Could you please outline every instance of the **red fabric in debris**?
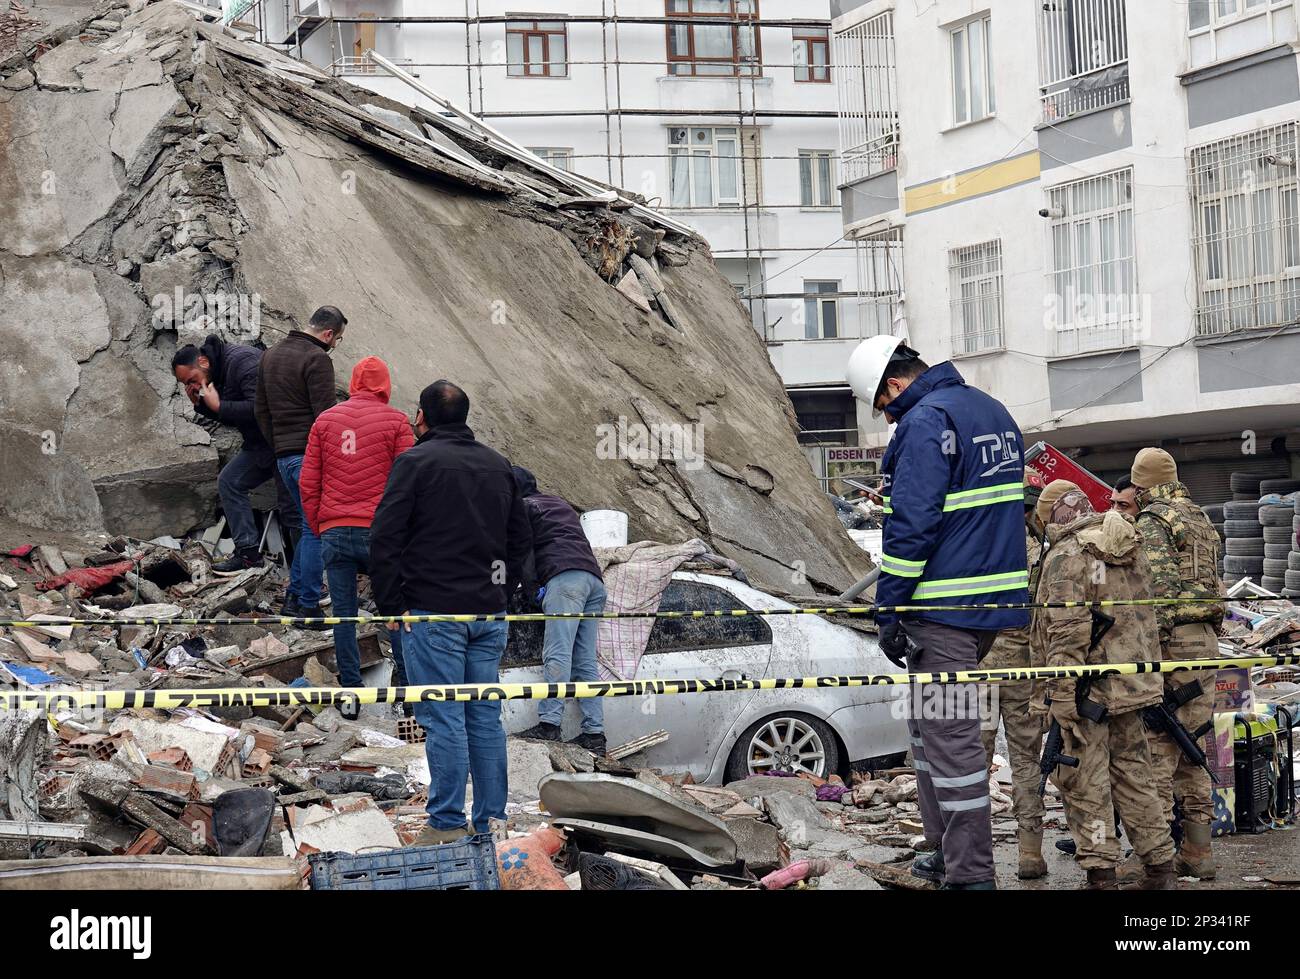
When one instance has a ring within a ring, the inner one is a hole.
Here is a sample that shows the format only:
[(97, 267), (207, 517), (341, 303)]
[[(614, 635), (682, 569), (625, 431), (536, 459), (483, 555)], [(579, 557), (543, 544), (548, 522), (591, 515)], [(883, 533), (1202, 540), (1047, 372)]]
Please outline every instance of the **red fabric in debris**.
[(35, 549), (33, 545), (22, 545), (5, 552), (5, 556), (17, 558), (27, 558), (32, 552)]
[(68, 584), (76, 585), (84, 594), (92, 593), (121, 577), (134, 567), (134, 561), (128, 560), (98, 567), (72, 569), (63, 574), (35, 584), (37, 591), (46, 591), (60, 588)]

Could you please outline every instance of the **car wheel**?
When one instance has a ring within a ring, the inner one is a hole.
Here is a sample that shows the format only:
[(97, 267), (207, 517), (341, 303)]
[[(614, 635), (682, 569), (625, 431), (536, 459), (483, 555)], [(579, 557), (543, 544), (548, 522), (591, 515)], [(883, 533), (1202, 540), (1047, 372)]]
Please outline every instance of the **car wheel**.
[(750, 775), (761, 775), (777, 770), (794, 773), (803, 772), (822, 778), (839, 772), (841, 763), (839, 745), (835, 734), (825, 722), (805, 714), (788, 712), (768, 716), (757, 721), (745, 730), (732, 749), (726, 769), (726, 781), (741, 780)]

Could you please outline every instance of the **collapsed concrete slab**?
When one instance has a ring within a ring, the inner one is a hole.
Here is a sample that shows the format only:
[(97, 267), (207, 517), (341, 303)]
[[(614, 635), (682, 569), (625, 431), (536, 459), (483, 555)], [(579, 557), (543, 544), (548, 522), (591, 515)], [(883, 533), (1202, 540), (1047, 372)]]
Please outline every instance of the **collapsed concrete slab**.
[[(58, 447), (5, 479), (41, 486), (43, 503), (14, 515), (38, 526), (103, 527), (144, 537), (185, 531), (215, 513), (215, 472), (230, 433), (200, 427), (169, 374), (168, 361), (176, 346), (215, 331), (232, 340), (270, 345), (327, 302), (345, 309), (351, 324), (334, 360), (341, 387), (356, 360), (373, 353), (393, 366), (394, 404), (412, 410), (422, 386), (441, 376), (460, 382), (472, 397), (471, 424), (478, 435), (579, 507), (626, 509), (633, 539), (706, 539), (770, 588), (845, 587), (867, 569), (867, 559), (844, 535), (797, 445), (793, 410), (763, 345), (702, 241), (623, 197), (580, 195), (553, 175), (502, 154), (448, 120), (357, 88), (195, 18), (178, 4), (106, 1), (75, 25), (0, 62), (0, 129), (9, 147), (0, 164), (0, 340), (7, 350), (0, 385), (3, 423)], [(109, 12), (121, 20), (117, 31), (92, 27)], [(96, 491), (98, 519), (84, 491), (87, 481)]]

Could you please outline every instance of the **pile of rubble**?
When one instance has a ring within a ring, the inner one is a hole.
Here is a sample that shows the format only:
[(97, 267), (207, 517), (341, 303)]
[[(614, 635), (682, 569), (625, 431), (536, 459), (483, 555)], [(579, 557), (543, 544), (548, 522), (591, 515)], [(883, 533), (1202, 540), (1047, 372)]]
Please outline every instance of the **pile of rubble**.
[[(9, 858), (166, 854), (289, 858), (307, 879), (305, 859), (315, 853), (376, 853), (410, 844), (424, 827), (429, 775), (420, 726), (392, 705), (363, 705), (354, 719), (331, 707), (233, 707), (167, 710), (149, 708), (0, 715), (0, 769), (10, 790), (0, 801), (0, 853)], [(582, 887), (584, 868), (590, 886), (783, 887), (876, 887), (893, 881), (923, 843), (913, 774), (905, 768), (858, 776), (854, 785), (802, 775), (753, 777), (723, 787), (695, 785), (689, 775), (660, 773), (638, 764), (639, 742), (598, 757), (574, 745), (509, 739), (510, 817), (499, 830), (500, 848), (543, 834), (551, 841), (550, 873), (525, 884)], [(193, 626), (175, 619), (274, 615), (283, 600), (285, 573), (273, 563), (229, 578), (211, 575), (219, 530), (189, 540), (92, 537), (76, 550), (49, 545), (15, 547), (0, 560), (0, 617), (33, 621), (34, 626), (0, 630), (0, 675), (11, 688), (169, 689), (338, 685), (330, 634), (278, 625)], [(389, 664), (379, 628), (360, 628), (363, 669), (374, 683), (387, 684)], [(156, 619), (153, 625), (113, 625), (117, 617)], [(66, 618), (103, 619), (104, 625), (61, 625)], [(1010, 808), (1008, 797), (995, 790), (994, 813)]]

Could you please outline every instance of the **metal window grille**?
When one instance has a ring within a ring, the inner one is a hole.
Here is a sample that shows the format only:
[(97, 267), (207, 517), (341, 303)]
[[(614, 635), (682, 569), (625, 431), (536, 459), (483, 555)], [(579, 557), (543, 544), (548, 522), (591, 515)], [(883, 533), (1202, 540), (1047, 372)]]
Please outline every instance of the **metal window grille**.
[(1291, 122), (1192, 148), (1189, 152), (1189, 183), (1193, 212), (1193, 247), (1198, 283), (1196, 326), (1199, 335), (1220, 335), (1243, 329), (1281, 326), (1300, 322), (1300, 222), (1298, 218), (1297, 137), (1300, 124)]
[(1048, 286), (1048, 326), (1054, 334), (1054, 352), (1059, 355), (1128, 346), (1135, 342), (1143, 306), (1138, 294), (1134, 242), (1132, 167), (1051, 187), (1046, 193), (1051, 216), (1048, 234), (1051, 259)]
[(850, 183), (894, 168), (897, 162), (899, 135), (897, 107), (897, 79), (892, 12), (886, 12), (834, 36), (835, 81), (838, 87), (841, 171), (841, 183)]
[(993, 240), (955, 249), (949, 251), (950, 299), (952, 326), (951, 344), (954, 357), (1004, 348), (1003, 270), (1001, 240)]
[(903, 245), (901, 231), (896, 229), (879, 235), (855, 240), (859, 287), (858, 306), (858, 323), (861, 336), (888, 335), (895, 332), (895, 326), (902, 318), (903, 288)]
[(1127, 23), (1126, 0), (1045, 0), (1038, 10), (1038, 41), (1040, 84), (1044, 120), (1049, 121), (1116, 104), (1129, 99)]

